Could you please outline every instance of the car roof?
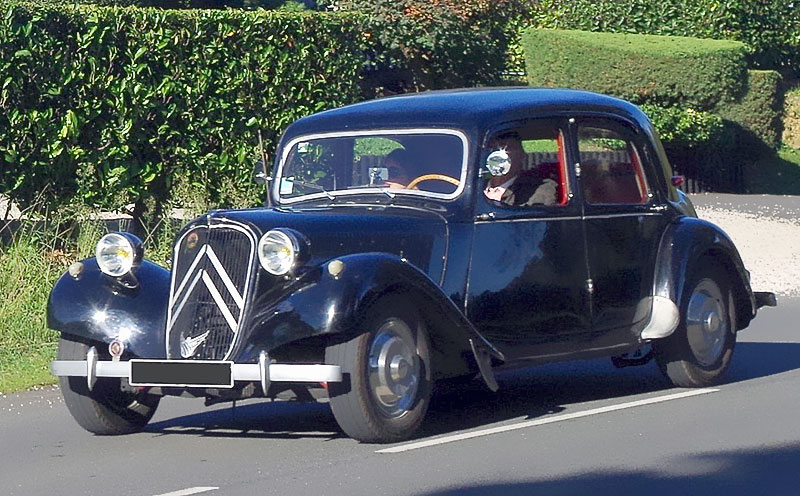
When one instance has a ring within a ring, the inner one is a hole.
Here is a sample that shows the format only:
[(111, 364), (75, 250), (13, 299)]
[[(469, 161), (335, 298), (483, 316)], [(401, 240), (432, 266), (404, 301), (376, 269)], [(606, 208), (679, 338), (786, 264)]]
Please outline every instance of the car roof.
[(285, 137), (350, 130), (402, 127), (451, 128), (467, 130), (487, 128), (498, 123), (527, 118), (557, 115), (568, 115), (571, 111), (609, 113), (624, 117), (646, 129), (650, 127), (648, 119), (636, 106), (623, 100), (600, 94), (577, 90), (519, 87), (434, 91), (382, 98), (350, 105), (318, 113), (298, 120), (287, 129)]

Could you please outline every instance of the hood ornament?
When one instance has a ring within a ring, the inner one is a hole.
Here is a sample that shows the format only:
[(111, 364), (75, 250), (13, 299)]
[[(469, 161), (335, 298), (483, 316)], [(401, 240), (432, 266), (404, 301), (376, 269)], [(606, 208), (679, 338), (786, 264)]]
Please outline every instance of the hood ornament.
[(207, 338), (210, 332), (211, 331), (207, 331), (199, 336), (193, 337), (182, 337), (180, 349), (181, 349), (181, 356), (185, 359), (192, 357), (196, 352), (198, 348)]

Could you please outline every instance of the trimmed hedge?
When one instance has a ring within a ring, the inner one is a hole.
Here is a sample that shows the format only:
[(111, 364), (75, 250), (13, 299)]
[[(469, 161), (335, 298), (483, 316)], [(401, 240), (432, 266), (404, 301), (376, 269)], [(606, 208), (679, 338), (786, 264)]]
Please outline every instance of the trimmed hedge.
[(692, 108), (668, 107), (661, 107), (650, 104), (643, 104), (640, 109), (647, 114), (665, 146), (671, 149), (690, 148), (702, 147), (711, 142), (719, 142), (725, 132), (723, 119), (719, 116), (712, 113), (699, 111)]
[(0, 10), (0, 190), (24, 204), (43, 192), (52, 206), (68, 201), (75, 195), (87, 205), (116, 209), (133, 202), (142, 214), (145, 199), (154, 198), (157, 207), (169, 198), (175, 177), (189, 177), (195, 187), (207, 191), (216, 202), (228, 203), (219, 193), (230, 180), (249, 185), (251, 165), (256, 160), (256, 130), (262, 130), (268, 152), (273, 148), (280, 132), (293, 120), (313, 112), (359, 100), (359, 73), (364, 62), (363, 17), (357, 15), (276, 13), (267, 11), (170, 11), (151, 9), (54, 6), (6, 4)]
[(704, 110), (713, 108), (721, 102), (734, 101), (744, 90), (743, 83), (746, 79), (746, 48), (742, 43), (730, 41), (704, 40), (694, 38), (544, 29), (526, 29), (521, 37), (524, 50), (528, 83), (534, 86), (571, 87), (611, 94), (639, 103), (652, 103), (665, 106), (678, 105), (689, 106)]
[(800, 149), (800, 87), (796, 87), (786, 93), (783, 120), (784, 129), (783, 134), (783, 142), (788, 146), (796, 149)]
[(752, 65), (764, 69), (773, 69), (800, 75), (800, 8), (796, 0), (678, 0), (538, 0), (533, 3), (532, 25), (537, 27), (612, 32), (666, 35), (735, 40), (746, 43), (752, 50), (749, 58)]
[(740, 126), (745, 133), (744, 142), (762, 141), (772, 148), (777, 148), (781, 144), (782, 118), (781, 83), (782, 79), (779, 73), (775, 71), (762, 71), (754, 70), (748, 72), (746, 93), (738, 101), (721, 103), (714, 111), (723, 118)]

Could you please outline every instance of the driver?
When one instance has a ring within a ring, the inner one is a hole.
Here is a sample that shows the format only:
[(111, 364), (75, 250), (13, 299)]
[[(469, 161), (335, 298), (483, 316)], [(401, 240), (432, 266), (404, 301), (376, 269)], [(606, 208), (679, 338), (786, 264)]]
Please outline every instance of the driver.
[(385, 159), (384, 164), (388, 171), (388, 177), (384, 184), (390, 188), (394, 189), (405, 188), (410, 181), (410, 177), (408, 171), (408, 165), (410, 162), (410, 154), (406, 149), (398, 148), (389, 153)]
[(505, 175), (492, 177), (487, 184), (484, 190), (484, 194), (488, 199), (514, 206), (528, 206), (536, 204), (550, 205), (556, 203), (556, 182), (549, 178), (542, 179), (536, 171), (523, 171), (523, 165), (526, 161), (527, 157), (520, 138), (516, 132), (509, 132), (497, 136), (492, 143), (492, 148), (505, 150), (509, 157), (511, 167)]

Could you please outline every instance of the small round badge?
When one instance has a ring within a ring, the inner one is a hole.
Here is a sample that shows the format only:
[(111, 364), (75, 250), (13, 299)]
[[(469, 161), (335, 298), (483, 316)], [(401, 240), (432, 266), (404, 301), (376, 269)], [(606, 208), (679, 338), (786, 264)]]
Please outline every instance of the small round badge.
[(186, 247), (188, 250), (192, 250), (197, 246), (199, 239), (199, 235), (195, 232), (193, 232), (188, 235), (186, 242)]

